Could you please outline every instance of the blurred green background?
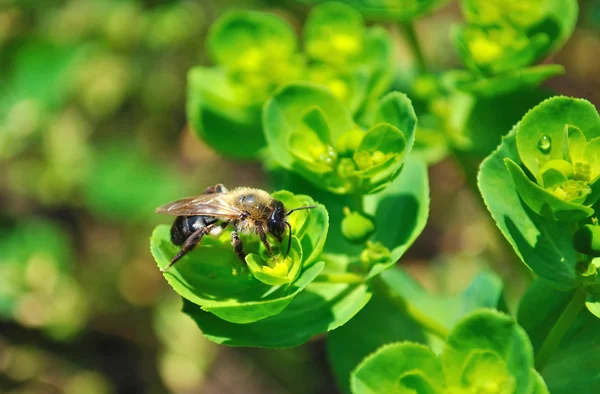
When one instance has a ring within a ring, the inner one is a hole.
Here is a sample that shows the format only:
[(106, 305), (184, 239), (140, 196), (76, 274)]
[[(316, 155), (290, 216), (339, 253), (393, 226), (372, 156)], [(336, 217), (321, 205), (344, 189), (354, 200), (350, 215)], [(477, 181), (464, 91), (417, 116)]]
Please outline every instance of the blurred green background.
[[(295, 349), (274, 350), (221, 348), (205, 340), (192, 321), (179, 312), (181, 304), (156, 267), (147, 247), (152, 228), (171, 219), (153, 214), (155, 207), (172, 199), (201, 192), (206, 186), (219, 183), (270, 188), (259, 162), (234, 162), (217, 156), (185, 127), (186, 73), (192, 65), (209, 64), (203, 45), (207, 29), (218, 15), (232, 7), (268, 10), (283, 16), (299, 29), (309, 9), (295, 1), (225, 0), (166, 1), (152, 0), (0, 0), (0, 393), (336, 393), (321, 337)], [(469, 282), (481, 265), (493, 266), (505, 280), (513, 277), (521, 265), (503, 264), (505, 250), (480, 203), (452, 158), (430, 167), (432, 203), (429, 225), (402, 263), (431, 291), (456, 291)], [(567, 74), (546, 84), (560, 94), (586, 98), (600, 107), (600, 0), (581, 1), (578, 29), (564, 48), (550, 60), (566, 67)], [(428, 61), (438, 71), (460, 64), (447, 35), (451, 25), (461, 21), (458, 6), (453, 1), (415, 24)], [(397, 42), (398, 81), (413, 75), (408, 47), (398, 27), (387, 23)], [(524, 285), (517, 282), (510, 287), (516, 295)]]

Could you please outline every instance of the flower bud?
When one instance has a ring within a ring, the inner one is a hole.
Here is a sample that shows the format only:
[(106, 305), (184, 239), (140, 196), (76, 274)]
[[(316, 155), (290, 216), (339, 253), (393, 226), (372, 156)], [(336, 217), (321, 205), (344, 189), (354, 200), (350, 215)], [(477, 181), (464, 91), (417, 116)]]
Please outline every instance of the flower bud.
[(337, 170), (338, 175), (342, 178), (350, 178), (355, 175), (356, 167), (353, 160), (348, 158), (342, 158), (339, 162), (339, 164)]
[(370, 153), (366, 151), (356, 151), (353, 156), (355, 163), (360, 170), (364, 170), (369, 168), (373, 166), (374, 164), (373, 160)]
[(358, 128), (354, 129), (344, 133), (337, 139), (336, 143), (338, 151), (342, 154), (351, 154), (357, 150), (365, 135), (365, 132)]
[(576, 251), (580, 253), (595, 257), (600, 257), (600, 226), (592, 225), (584, 225), (583, 227), (579, 228), (576, 232), (573, 237), (573, 246)]
[(591, 192), (591, 188), (583, 182), (579, 181), (569, 180), (564, 182), (554, 190), (554, 195), (563, 200), (571, 202), (580, 204), (584, 202), (586, 198)]
[(374, 233), (375, 229), (374, 219), (362, 213), (356, 212), (352, 212), (347, 208), (345, 208), (345, 216), (341, 223), (342, 229), (342, 233), (345, 239), (352, 243), (361, 244), (365, 242)]
[(374, 265), (379, 264), (385, 264), (390, 262), (391, 256), (391, 252), (382, 244), (378, 242), (377, 243), (367, 242), (367, 247), (361, 252), (360, 257), (361, 266), (365, 272), (368, 272)]
[(573, 178), (576, 180), (587, 182), (591, 181), (592, 173), (592, 168), (590, 164), (586, 161), (579, 161), (581, 162), (576, 162), (574, 165), (574, 174)]

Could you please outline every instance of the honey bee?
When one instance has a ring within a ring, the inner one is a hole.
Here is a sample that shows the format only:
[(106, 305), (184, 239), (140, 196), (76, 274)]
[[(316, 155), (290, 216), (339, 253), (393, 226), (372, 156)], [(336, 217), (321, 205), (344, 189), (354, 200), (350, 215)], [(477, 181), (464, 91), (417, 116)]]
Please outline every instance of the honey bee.
[(234, 252), (244, 263), (246, 255), (243, 250), (243, 246), (238, 233), (257, 233), (265, 247), (268, 254), (273, 257), (272, 249), (267, 239), (267, 233), (272, 235), (281, 243), (287, 225), (289, 229), (289, 235), (286, 256), (291, 248), (292, 227), (286, 218), (293, 212), (298, 210), (315, 208), (316, 206), (304, 206), (287, 211), (282, 202), (273, 198), (266, 191), (247, 187), (242, 187), (229, 191), (221, 183), (208, 188), (199, 196), (185, 198), (168, 203), (157, 208), (155, 213), (177, 216), (171, 228), (171, 241), (176, 245), (181, 246), (180, 250), (161, 271), (166, 271), (199, 243), (205, 235), (218, 236), (229, 224), (233, 225), (234, 229), (231, 233), (231, 240)]

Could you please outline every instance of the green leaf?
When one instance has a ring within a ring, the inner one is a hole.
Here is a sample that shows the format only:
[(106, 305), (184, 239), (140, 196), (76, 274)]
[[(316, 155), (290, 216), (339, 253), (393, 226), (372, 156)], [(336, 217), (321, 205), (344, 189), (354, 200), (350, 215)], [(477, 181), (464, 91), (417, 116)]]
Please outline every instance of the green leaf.
[(415, 157), (410, 157), (406, 162), (400, 174), (387, 188), (376, 194), (365, 196), (364, 201), (365, 212), (375, 218), (376, 229), (374, 240), (380, 242), (392, 252), (391, 263), (375, 265), (368, 274), (368, 278), (374, 277), (396, 263), (423, 230), (427, 221), (429, 210), (429, 190), (427, 168), (423, 161)]
[[(353, 139), (357, 129), (348, 110), (328, 91), (319, 86), (307, 83), (292, 83), (282, 86), (264, 107), (263, 116), (267, 140), (275, 159), (286, 169), (292, 169), (316, 185), (336, 194), (353, 193), (367, 194), (383, 189), (398, 173), (403, 161), (404, 154), (412, 148), (416, 124), (416, 117), (410, 101), (405, 95), (396, 92), (388, 95), (381, 100), (380, 107), (374, 120), (376, 125), (369, 133), (362, 136), (356, 152), (348, 151), (348, 138)], [(339, 156), (329, 142), (335, 142), (347, 157), (352, 153), (352, 158)]]
[(528, 288), (522, 298), (519, 304), (517, 316), (518, 322), (527, 332), (531, 340), (533, 347), (536, 352), (540, 349), (543, 342), (549, 333), (556, 321), (571, 299), (573, 295), (573, 291), (563, 291), (553, 288), (543, 281), (538, 279), (533, 282)]
[(464, 63), (473, 73), (491, 76), (506, 73), (526, 67), (532, 64), (538, 55), (548, 43), (548, 37), (539, 33), (529, 38), (523, 31), (504, 25), (484, 26), (469, 24), (470, 25), (456, 27), (452, 32), (452, 39)]
[[(239, 260), (228, 245), (227, 236), (219, 238), (205, 237), (199, 245), (163, 274), (172, 288), (183, 297), (222, 319), (239, 324), (251, 323), (279, 313), (286, 308), (289, 304), (322, 270), (323, 265), (319, 264), (307, 269), (289, 286), (269, 286), (257, 280)], [(159, 267), (165, 267), (180, 248), (170, 242), (169, 226), (159, 225), (151, 236), (151, 251)]]
[(453, 327), (455, 323), (465, 315), (479, 308), (497, 308), (502, 299), (502, 282), (499, 277), (490, 272), (482, 272), (478, 274), (464, 291), (454, 295), (436, 295), (428, 293), (420, 284), (403, 270), (393, 268), (382, 273), (381, 278), (394, 292), (402, 297), (412, 306), (420, 310), (433, 320), (447, 328)]
[(547, 386), (543, 378), (538, 372), (533, 369), (532, 368), (531, 374), (532, 372), (533, 387), (530, 392), (530, 394), (549, 394), (549, 391)]
[[(276, 280), (272, 276), (281, 276), (279, 270), (263, 275), (262, 262), (257, 259), (265, 259), (265, 251), (257, 236), (251, 234), (242, 238), (245, 252), (249, 255), (246, 262), (252, 266), (250, 270), (233, 252), (228, 230), (219, 236), (205, 236), (199, 245), (163, 274), (168, 282), (178, 294), (224, 320), (241, 324), (253, 322), (279, 313), (323, 270), (323, 264), (315, 264), (314, 261), (323, 248), (328, 228), (328, 218), (326, 210), (321, 204), (314, 209), (295, 212), (288, 218), (294, 236), (292, 244), (290, 276)], [(179, 251), (180, 247), (172, 244), (168, 225), (161, 225), (156, 228), (151, 238), (151, 251), (159, 267), (166, 267), (173, 256)], [(315, 204), (311, 197), (300, 195), (296, 196), (286, 190), (273, 193), (272, 197), (282, 202), (287, 210)], [(280, 258), (279, 252), (287, 247), (287, 239), (283, 239), (283, 244), (276, 243), (272, 244), (273, 252)], [(261, 272), (259, 282), (251, 272)], [(273, 284), (288, 283), (284, 286), (270, 286), (262, 282)], [(252, 256), (253, 252), (261, 257)], [(304, 244), (307, 248), (303, 254)]]
[(393, 304), (385, 298), (374, 295), (367, 305), (353, 318), (346, 324), (330, 333), (327, 338), (327, 345), (328, 357), (335, 373), (338, 385), (345, 393), (350, 393), (350, 374), (366, 356), (375, 351), (382, 346), (393, 342), (406, 341), (425, 343), (426, 339), (421, 327)]
[(374, 119), (374, 124), (383, 123), (388, 123), (394, 126), (404, 134), (406, 141), (406, 145), (405, 152), (407, 153), (411, 151), (415, 138), (417, 119), (411, 100), (405, 94), (398, 92), (391, 92), (381, 99), (379, 106)]
[[(228, 78), (224, 69), (197, 67), (191, 69), (188, 74), (188, 96), (186, 108), (187, 118), (192, 130), (211, 147), (226, 156), (241, 158), (254, 158), (266, 144), (262, 130), (260, 114), (260, 107), (251, 102), (252, 98), (244, 98)], [(228, 138), (222, 138), (225, 130)]]
[(477, 392), (485, 387), (495, 387), (495, 391), (528, 394), (532, 383), (533, 353), (532, 348), (526, 333), (511, 317), (492, 310), (481, 310), (473, 313), (465, 318), (455, 326), (448, 338), (441, 356), (442, 363), (448, 386), (460, 388)]
[[(307, 341), (314, 336), (337, 328), (347, 322), (367, 304), (371, 295), (366, 285), (325, 284), (313, 283), (296, 297), (281, 313), (249, 324), (237, 324), (225, 321), (210, 313), (205, 312), (198, 306), (184, 299), (184, 305), (183, 312), (189, 315), (197, 324), (207, 338), (216, 343), (230, 346), (253, 347), (290, 347), (299, 345)], [(323, 266), (321, 262), (313, 266), (319, 268)]]
[[(543, 377), (551, 394), (565, 394), (579, 392), (591, 393), (600, 391), (600, 372), (597, 367), (600, 363), (600, 342), (597, 335), (600, 330), (600, 319), (583, 309), (573, 324), (564, 336), (558, 349), (549, 359), (542, 372)], [(562, 291), (551, 287), (542, 280), (536, 280), (529, 287), (520, 302), (518, 313), (518, 320), (520, 324), (527, 332), (536, 351), (540, 348), (544, 340), (569, 302), (573, 298), (574, 290), (568, 291)]]
[(545, 37), (546, 44), (537, 50), (537, 58), (540, 58), (561, 47), (572, 34), (577, 20), (578, 10), (577, 0), (526, 0), (515, 2), (508, 2), (500, 0), (462, 0), (461, 4), (465, 18), (470, 24), (481, 26), (503, 26), (522, 31), (530, 37), (538, 35)]
[(355, 128), (350, 112), (326, 89), (318, 85), (305, 82), (288, 83), (279, 88), (267, 102), (263, 109), (263, 120), (265, 135), (275, 159), (286, 169), (293, 169), (295, 160), (289, 151), (288, 145), (290, 136), (296, 132), (306, 132), (311, 130), (305, 123), (304, 118), (309, 111), (314, 111), (315, 107), (320, 109), (325, 117), (330, 129), (330, 139), (335, 142), (342, 134)]
[[(588, 141), (600, 136), (600, 116), (594, 106), (586, 100), (558, 96), (546, 100), (528, 112), (517, 126), (516, 137), (517, 150), (524, 165), (533, 175), (537, 177), (541, 166), (548, 161), (554, 159), (563, 159), (563, 136), (565, 125), (574, 126), (581, 130)], [(542, 139), (548, 142), (550, 146), (546, 149), (540, 149)]]
[[(426, 336), (420, 326), (400, 309), (385, 298), (374, 295), (369, 304), (348, 323), (329, 334), (327, 343), (329, 358), (339, 385), (345, 392), (349, 392), (349, 378), (351, 370), (355, 368), (362, 359), (382, 345), (403, 340), (426, 343)], [(481, 272), (464, 291), (455, 295), (434, 295), (427, 292), (402, 269), (393, 268), (381, 274), (381, 279), (397, 294), (405, 299), (412, 306), (421, 311), (434, 321), (449, 328), (464, 315), (482, 307), (494, 308), (499, 304), (502, 293), (502, 281), (492, 273)]]
[(590, 312), (597, 317), (600, 318), (600, 295), (596, 294), (588, 294), (586, 302), (586, 306), (589, 311)]
[(365, 49), (361, 62), (370, 72), (370, 78), (366, 87), (366, 94), (363, 105), (360, 109), (359, 116), (359, 123), (365, 124), (372, 123), (366, 120), (370, 114), (376, 111), (379, 100), (385, 93), (390, 91), (395, 76), (394, 63), (395, 51), (394, 42), (387, 30), (381, 26), (375, 26), (368, 29), (365, 38)]
[(501, 74), (488, 77), (484, 77), (476, 76), (469, 72), (461, 70), (454, 70), (448, 71), (443, 74), (442, 81), (445, 86), (484, 97), (492, 97), (504, 95), (521, 90), (536, 88), (548, 79), (558, 75), (562, 75), (565, 71), (563, 65), (548, 64), (550, 65), (541, 65), (513, 70)]
[(404, 342), (384, 346), (364, 360), (352, 373), (351, 379), (352, 393), (357, 394), (373, 394), (382, 393), (399, 394), (420, 393), (427, 394), (442, 393), (444, 385), (444, 375), (438, 358), (429, 348), (423, 345), (409, 342)]
[(305, 51), (310, 58), (326, 63), (335, 63), (343, 65), (357, 58), (364, 50), (365, 25), (362, 16), (353, 8), (341, 3), (332, 2), (320, 5), (314, 8), (309, 15), (303, 31), (304, 35)]
[[(448, 1), (449, 0), (337, 0), (355, 7), (360, 11), (366, 18), (379, 21), (409, 21), (430, 12)], [(311, 4), (317, 4), (329, 0), (298, 0), (304, 3)]]
[(482, 163), (478, 177), (479, 187), (487, 207), (499, 228), (523, 262), (539, 276), (557, 288), (568, 289), (577, 286), (577, 275), (575, 271), (576, 256), (572, 246), (572, 236), (569, 231), (565, 231), (564, 225), (558, 222), (545, 219), (534, 212), (522, 201), (515, 187), (514, 182), (504, 164), (504, 159), (509, 158), (518, 164), (520, 161), (516, 147), (515, 128), (503, 140), (499, 148), (494, 152)]
[(367, 187), (367, 189), (378, 187), (379, 178), (385, 180), (393, 177), (397, 172), (402, 164), (405, 152), (406, 140), (403, 134), (396, 128), (390, 124), (380, 123), (366, 132), (358, 148), (354, 153), (353, 158), (359, 169), (357, 175), (362, 178), (366, 178), (373, 186)]
[(207, 45), (215, 62), (226, 66), (254, 70), (262, 65), (264, 56), (273, 60), (289, 57), (297, 50), (297, 42), (296, 35), (291, 26), (278, 16), (271, 14), (241, 10), (233, 10), (223, 15), (212, 25), (209, 35)]
[(531, 210), (549, 220), (553, 220), (575, 222), (586, 218), (590, 216), (594, 213), (593, 209), (574, 203), (562, 200), (529, 179), (521, 167), (509, 158), (505, 158), (504, 162), (515, 184), (515, 186), (520, 196)]

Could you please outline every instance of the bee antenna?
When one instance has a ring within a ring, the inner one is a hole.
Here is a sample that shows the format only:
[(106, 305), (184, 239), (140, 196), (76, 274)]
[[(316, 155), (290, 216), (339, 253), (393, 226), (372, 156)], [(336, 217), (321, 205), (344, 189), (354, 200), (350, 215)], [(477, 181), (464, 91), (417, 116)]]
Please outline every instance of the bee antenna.
[(286, 216), (288, 216), (292, 213), (299, 210), (308, 209), (312, 209), (317, 207), (317, 205), (314, 205), (310, 206), (305, 206), (292, 209), (286, 213)]
[(291, 246), (292, 228), (290, 223), (286, 221), (287, 222), (285, 222), (289, 229), (288, 246), (287, 245), (286, 258), (290, 252)]

